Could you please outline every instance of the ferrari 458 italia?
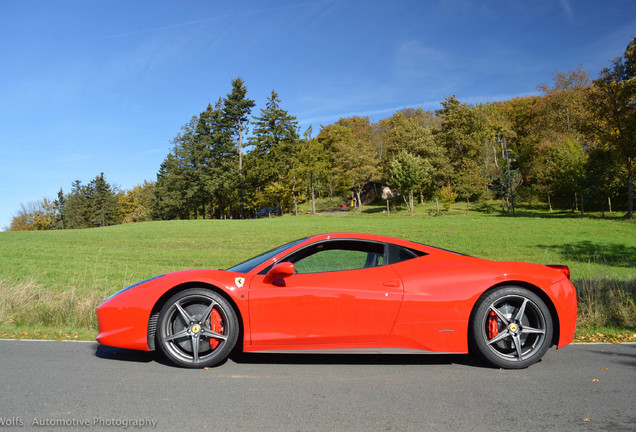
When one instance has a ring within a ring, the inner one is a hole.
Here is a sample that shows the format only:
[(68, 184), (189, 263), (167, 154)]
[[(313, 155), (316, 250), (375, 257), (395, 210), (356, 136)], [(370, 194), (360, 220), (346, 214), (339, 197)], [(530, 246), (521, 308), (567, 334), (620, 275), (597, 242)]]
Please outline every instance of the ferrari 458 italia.
[(291, 242), (225, 270), (197, 270), (168, 273), (137, 283), (114, 294), (96, 309), (100, 331), (96, 339), (102, 344), (122, 348), (150, 351), (158, 349), (175, 365), (196, 368), (212, 366), (225, 360), (235, 348), (247, 352), (364, 352), (375, 353), (398, 352), (474, 353), (496, 367), (524, 368), (540, 360), (552, 344), (560, 348), (573, 341), (576, 320), (576, 292), (569, 280), (570, 272), (566, 266), (490, 261), (396, 238), (366, 234), (338, 233), (312, 236)]

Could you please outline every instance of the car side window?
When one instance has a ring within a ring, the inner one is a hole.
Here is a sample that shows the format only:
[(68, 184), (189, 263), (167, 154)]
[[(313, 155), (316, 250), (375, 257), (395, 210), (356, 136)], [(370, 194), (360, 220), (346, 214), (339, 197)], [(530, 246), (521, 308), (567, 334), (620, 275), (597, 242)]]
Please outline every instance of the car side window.
[(394, 264), (409, 260), (415, 258), (422, 256), (427, 255), (425, 252), (414, 249), (396, 245), (394, 244), (389, 244), (389, 257), (388, 264)]
[(303, 249), (284, 259), (284, 261), (289, 261), (294, 263), (296, 272), (300, 274), (353, 270), (381, 266), (385, 264), (385, 247), (383, 243), (349, 240), (334, 240), (320, 243)]

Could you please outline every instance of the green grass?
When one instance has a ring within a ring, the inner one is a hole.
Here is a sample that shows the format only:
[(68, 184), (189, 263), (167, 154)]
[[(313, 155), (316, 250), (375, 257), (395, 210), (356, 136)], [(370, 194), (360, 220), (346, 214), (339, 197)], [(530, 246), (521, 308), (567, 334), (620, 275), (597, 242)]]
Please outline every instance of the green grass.
[(578, 327), (576, 333), (575, 342), (585, 343), (604, 342), (616, 343), (629, 342), (636, 342), (636, 330), (633, 328), (622, 328), (601, 326), (599, 327)]
[[(519, 208), (520, 217), (500, 217), (495, 204), (476, 206), (465, 216), (465, 204), (457, 203), (448, 214), (434, 217), (434, 204), (418, 206), (416, 215), (411, 217), (404, 211), (383, 214), (383, 206), (367, 206), (362, 213), (351, 211), (323, 211), (316, 215), (285, 216), (255, 220), (202, 220), (157, 222), (122, 225), (98, 229), (38, 232), (0, 232), (0, 338), (28, 332), (24, 337), (34, 337), (35, 330), (45, 328), (47, 334), (64, 329), (63, 333), (75, 332), (84, 336), (95, 329), (94, 308), (110, 294), (130, 284), (154, 275), (182, 269), (207, 268), (226, 268), (254, 255), (293, 239), (324, 232), (366, 232), (400, 237), (489, 259), (523, 261), (547, 264), (566, 264), (571, 268), (573, 282), (596, 294), (589, 301), (606, 301), (602, 294), (617, 289), (627, 311), (627, 320), (609, 321), (629, 332), (633, 327), (629, 320), (636, 314), (633, 304), (636, 276), (636, 224), (619, 219), (577, 218), (566, 212), (549, 214), (545, 211)], [(597, 310), (582, 318), (580, 329), (595, 329), (609, 324), (598, 317), (607, 315), (608, 311)], [(306, 202), (300, 209), (306, 211), (308, 206)]]

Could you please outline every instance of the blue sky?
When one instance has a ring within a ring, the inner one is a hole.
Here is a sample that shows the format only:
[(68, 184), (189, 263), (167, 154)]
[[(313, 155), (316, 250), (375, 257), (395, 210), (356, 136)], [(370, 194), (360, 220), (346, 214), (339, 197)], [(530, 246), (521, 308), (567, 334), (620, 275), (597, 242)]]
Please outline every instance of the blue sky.
[(85, 184), (103, 171), (109, 182), (124, 189), (155, 178), (160, 164), (171, 148), (170, 142), (189, 119), (229, 92), (231, 79), (241, 75), (256, 106), (253, 114), (259, 114), (273, 88), (278, 92), (284, 108), (297, 117), (303, 129), (312, 123), (314, 131), (345, 116), (369, 116), (374, 122), (408, 106), (436, 110), (444, 97), (454, 94), (463, 102), (476, 103), (537, 94), (536, 85), (551, 81), (555, 72), (573, 70), (580, 64), (594, 76), (615, 57), (620, 56), (636, 31), (636, 1), (545, 0), (349, 1), (170, 1), (0, 0), (0, 228), (8, 225), (22, 203), (55, 197), (61, 186), (67, 193), (76, 178)]

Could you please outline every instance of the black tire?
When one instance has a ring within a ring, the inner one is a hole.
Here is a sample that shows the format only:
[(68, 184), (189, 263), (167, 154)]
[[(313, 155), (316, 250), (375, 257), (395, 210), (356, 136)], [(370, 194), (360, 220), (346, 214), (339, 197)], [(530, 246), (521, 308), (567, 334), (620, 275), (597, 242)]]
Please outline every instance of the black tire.
[(504, 286), (485, 293), (477, 302), (471, 318), (470, 327), (470, 337), (471, 347), (475, 350), (488, 362), (498, 367), (510, 369), (519, 369), (528, 367), (541, 359), (551, 345), (553, 334), (553, 324), (550, 312), (543, 300), (528, 289), (515, 286)]
[(218, 364), (226, 359), (236, 344), (239, 333), (239, 324), (235, 311), (228, 301), (216, 292), (206, 289), (194, 288), (179, 292), (169, 299), (160, 311), (157, 334), (157, 345), (164, 355), (176, 365), (188, 368), (200, 368), (213, 366)]

